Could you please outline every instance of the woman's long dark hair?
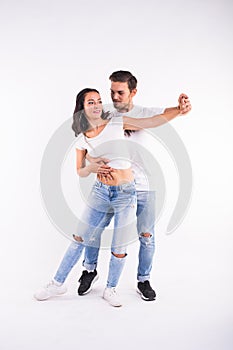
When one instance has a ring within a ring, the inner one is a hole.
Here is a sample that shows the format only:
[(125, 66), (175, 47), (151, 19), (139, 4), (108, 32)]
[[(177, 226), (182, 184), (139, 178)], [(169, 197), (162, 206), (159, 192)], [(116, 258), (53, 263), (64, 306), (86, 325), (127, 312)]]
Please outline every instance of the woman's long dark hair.
[[(76, 98), (76, 103), (73, 115), (73, 119), (72, 128), (75, 133), (75, 136), (88, 130), (90, 127), (88, 120), (84, 111), (84, 100), (87, 93), (91, 92), (95, 92), (99, 94), (98, 90), (91, 88), (85, 88), (79, 92)], [(101, 115), (101, 118), (104, 120), (108, 118), (109, 114), (109, 112), (105, 113), (104, 110)]]

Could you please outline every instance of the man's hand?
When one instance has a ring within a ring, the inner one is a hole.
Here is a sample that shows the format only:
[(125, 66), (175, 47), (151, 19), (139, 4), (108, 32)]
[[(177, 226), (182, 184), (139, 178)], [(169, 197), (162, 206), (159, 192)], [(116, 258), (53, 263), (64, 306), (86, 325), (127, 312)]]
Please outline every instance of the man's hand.
[(179, 96), (178, 101), (179, 105), (178, 106), (179, 111), (180, 109), (180, 114), (182, 114), (183, 115), (188, 113), (192, 108), (190, 101), (187, 95), (183, 93)]

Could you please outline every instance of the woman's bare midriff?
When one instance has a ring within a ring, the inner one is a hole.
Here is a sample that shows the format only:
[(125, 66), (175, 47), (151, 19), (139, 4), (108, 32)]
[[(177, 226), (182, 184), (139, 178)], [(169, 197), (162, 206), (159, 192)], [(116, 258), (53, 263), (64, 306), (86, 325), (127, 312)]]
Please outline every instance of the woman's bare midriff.
[(134, 179), (134, 177), (131, 168), (127, 169), (113, 169), (115, 170), (111, 173), (112, 179), (103, 177), (104, 176), (97, 176), (98, 180), (107, 185), (113, 186), (117, 186), (121, 185), (125, 183), (129, 183), (133, 181)]

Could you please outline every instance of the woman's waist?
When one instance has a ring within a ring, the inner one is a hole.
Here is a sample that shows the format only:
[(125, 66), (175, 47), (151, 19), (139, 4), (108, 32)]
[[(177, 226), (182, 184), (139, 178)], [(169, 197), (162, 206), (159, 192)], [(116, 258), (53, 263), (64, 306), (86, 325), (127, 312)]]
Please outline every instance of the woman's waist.
[(136, 191), (135, 185), (135, 181), (134, 180), (130, 182), (126, 182), (118, 185), (112, 185), (106, 184), (97, 179), (96, 180), (94, 184), (94, 187), (104, 188), (108, 190), (115, 190), (117, 191), (121, 190), (130, 189)]
[(134, 183), (134, 177), (131, 168), (127, 168), (129, 169), (114, 169), (109, 175), (105, 176), (97, 175), (97, 179), (102, 183), (111, 186), (120, 186), (125, 184)]

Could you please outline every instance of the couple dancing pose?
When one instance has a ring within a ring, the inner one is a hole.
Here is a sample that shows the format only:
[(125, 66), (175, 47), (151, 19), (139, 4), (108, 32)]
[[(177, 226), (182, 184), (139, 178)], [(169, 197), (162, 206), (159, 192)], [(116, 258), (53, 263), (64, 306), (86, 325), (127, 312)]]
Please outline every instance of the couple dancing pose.
[[(92, 173), (97, 174), (95, 182), (88, 197), (87, 204), (76, 232), (73, 236), (73, 240), (66, 252), (53, 279), (44, 287), (36, 292), (33, 296), (38, 300), (45, 300), (65, 293), (67, 289), (64, 283), (73, 266), (79, 261), (84, 249), (84, 259), (83, 264), (85, 268), (79, 280), (78, 295), (84, 295), (90, 291), (94, 282), (98, 279), (97, 268), (98, 257), (102, 233), (114, 217), (114, 228), (111, 246), (111, 255), (106, 286), (102, 297), (111, 305), (117, 307), (122, 305), (116, 288), (126, 260), (127, 252), (127, 232), (130, 228), (130, 224), (137, 218), (137, 228), (140, 244), (137, 277), (137, 289), (143, 300), (154, 301), (157, 295), (149, 283), (155, 247), (154, 233), (155, 213), (155, 191), (150, 191), (146, 179), (142, 176), (138, 169), (143, 166), (143, 160), (137, 150), (128, 149), (127, 158), (125, 154), (125, 140), (129, 138), (139, 144), (142, 140), (143, 129), (157, 127), (171, 120), (177, 116), (187, 114), (191, 109), (191, 105), (187, 95), (181, 94), (178, 100), (178, 106), (164, 109), (158, 108), (144, 108), (133, 105), (133, 98), (137, 91), (137, 80), (129, 71), (118, 71), (111, 74), (111, 96), (115, 110), (110, 113), (103, 110), (101, 97), (97, 89), (87, 88), (78, 93), (73, 118), (72, 129), (77, 137), (76, 148), (76, 159), (78, 176), (85, 177)], [(87, 166), (86, 159), (90, 162)]]

